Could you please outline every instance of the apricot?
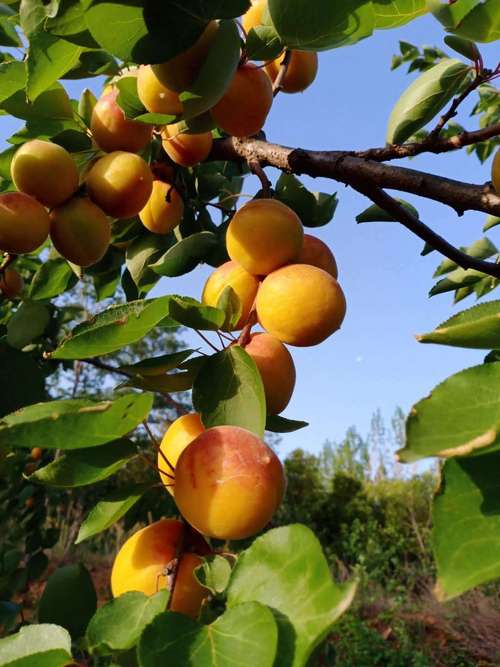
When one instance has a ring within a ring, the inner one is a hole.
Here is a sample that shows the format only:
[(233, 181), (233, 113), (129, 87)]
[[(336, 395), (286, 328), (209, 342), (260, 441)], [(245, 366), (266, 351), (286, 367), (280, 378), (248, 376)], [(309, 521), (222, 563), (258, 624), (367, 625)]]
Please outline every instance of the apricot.
[(177, 115), (182, 113), (183, 109), (182, 104), (177, 93), (165, 86), (158, 78), (153, 67), (148, 65), (140, 68), (137, 80), (137, 90), (139, 98), (149, 112), (154, 113)]
[(201, 68), (205, 61), (218, 30), (218, 23), (215, 21), (210, 21), (207, 25), (200, 37), (190, 48), (165, 62), (160, 64), (153, 65), (152, 68), (158, 80), (171, 90), (177, 92), (181, 92), (188, 89), (191, 84), (195, 81)]
[(105, 213), (115, 218), (128, 218), (137, 214), (143, 209), (152, 193), (153, 185), (153, 175), (147, 163), (139, 156), (133, 153), (121, 151), (115, 151), (101, 158), (93, 165), (86, 178), (87, 191), (91, 199), (102, 208)]
[(41, 203), (48, 207), (57, 206), (71, 197), (78, 188), (79, 176), (75, 162), (69, 153), (62, 147), (49, 141), (33, 140), (22, 145), (17, 151), (11, 163), (11, 174), (13, 182), (18, 190), (34, 197)]
[(157, 464), (160, 471), (160, 477), (169, 492), (173, 495), (173, 489), (175, 482), (175, 472), (169, 467), (168, 462), (175, 469), (179, 457), (183, 450), (199, 435), (205, 430), (198, 413), (189, 413), (178, 418), (168, 428), (161, 442), (157, 460)]
[(24, 285), (23, 279), (17, 270), (11, 267), (7, 267), (0, 275), (0, 294), (10, 299), (15, 298), (20, 295), (23, 289)]
[(325, 271), (317, 267), (304, 264), (292, 264), (281, 268), (267, 276), (260, 286), (256, 301), (258, 319), (263, 328), (283, 342), (298, 346), (311, 346), (321, 343), (339, 328), (345, 316), (346, 304), (343, 292), (335, 278)]
[(301, 251), (303, 243), (303, 230), (301, 222), (296, 213), (289, 207), (277, 200), (271, 199), (255, 199), (246, 204), (235, 214), (228, 227), (226, 237), (227, 250), (231, 259), (239, 263), (249, 272), (256, 275), (266, 275), (283, 265), (295, 261), (298, 257)]
[(76, 197), (61, 206), (53, 209), (50, 215), (51, 221), (50, 234), (53, 244), (59, 253), (70, 262), (82, 267), (88, 267), (100, 261), (107, 251), (111, 238), (111, 226), (104, 212), (94, 203), (86, 197)]
[(195, 133), (190, 133), (180, 132), (178, 124), (172, 124), (164, 127), (162, 131), (162, 144), (164, 149), (167, 154), (175, 163), (185, 167), (191, 167), (205, 160), (208, 156), (212, 148), (213, 140), (211, 132)]
[(223, 96), (210, 111), (218, 127), (228, 134), (240, 137), (254, 135), (262, 129), (273, 102), (273, 93), (271, 81), (265, 72), (251, 63), (246, 63), (238, 68), (232, 80)]
[(500, 149), (498, 149), (494, 157), (492, 164), (492, 175), (491, 175), (493, 186), (497, 193), (500, 194)]
[(40, 460), (43, 454), (43, 450), (39, 447), (36, 447), (31, 449), (30, 455), (33, 460), (38, 461)]
[(144, 207), (139, 213), (140, 220), (148, 230), (156, 234), (167, 234), (177, 226), (182, 220), (184, 209), (184, 203), (182, 198), (173, 186), (160, 180), (154, 180), (151, 195)]
[(264, 9), (266, 8), (267, 0), (253, 0), (251, 6), (243, 16), (242, 19), (242, 24), (244, 31), (248, 34), (252, 28), (254, 28), (262, 24)]
[(194, 569), (203, 562), (199, 553), (206, 554), (209, 549), (201, 537), (190, 539), (183, 538), (183, 531), (192, 532), (179, 521), (174, 519), (162, 519), (136, 532), (127, 540), (118, 553), (113, 564), (111, 576), (111, 587), (113, 596), (117, 597), (129, 591), (139, 591), (149, 596), (168, 586), (168, 569), (171, 568), (181, 546), (187, 548), (180, 558), (170, 609), (194, 618), (198, 616), (202, 602), (209, 594), (208, 590), (200, 585), (194, 575)]
[[(292, 50), (286, 73), (282, 81), (281, 90), (286, 93), (296, 93), (301, 92), (310, 86), (316, 77), (318, 68), (318, 57), (316, 53), (297, 50)], [(279, 57), (267, 64), (265, 68), (273, 84), (277, 76), (284, 56), (280, 55)]]
[(207, 305), (215, 307), (222, 293), (227, 286), (231, 286), (241, 303), (242, 310), (241, 315), (233, 330), (241, 329), (247, 321), (258, 291), (259, 283), (255, 276), (249, 273), (235, 261), (228, 261), (217, 268), (212, 272), (205, 284), (202, 294), (202, 302)]
[(284, 410), (290, 401), (295, 385), (296, 375), (294, 363), (291, 354), (283, 344), (276, 337), (266, 333), (252, 334), (250, 341), (245, 347), (246, 352), (252, 357), (261, 375), (264, 387), (266, 401), (267, 413), (273, 415), (278, 414)]
[(0, 250), (14, 254), (21, 254), (33, 252), (46, 241), (49, 233), (50, 223), (49, 215), (45, 208), (34, 198), (27, 194), (16, 192), (10, 192), (0, 195)]
[(302, 249), (297, 259), (297, 263), (315, 266), (324, 270), (331, 274), (336, 279), (338, 275), (337, 263), (334, 256), (329, 247), (321, 240), (311, 235), (305, 234), (304, 236)]
[(126, 118), (123, 111), (116, 101), (119, 92), (115, 87), (100, 97), (93, 110), (91, 118), (91, 131), (96, 144), (104, 151), (109, 152), (122, 150), (135, 153), (143, 149), (152, 138), (152, 126)]
[(277, 456), (264, 442), (251, 432), (239, 427), (226, 425), (210, 428), (201, 434), (181, 453), (176, 466), (175, 500), (180, 511), (187, 521), (202, 534), (219, 539), (241, 539), (251, 536), (264, 528), (278, 507), (284, 494), (285, 482), (283, 468)]

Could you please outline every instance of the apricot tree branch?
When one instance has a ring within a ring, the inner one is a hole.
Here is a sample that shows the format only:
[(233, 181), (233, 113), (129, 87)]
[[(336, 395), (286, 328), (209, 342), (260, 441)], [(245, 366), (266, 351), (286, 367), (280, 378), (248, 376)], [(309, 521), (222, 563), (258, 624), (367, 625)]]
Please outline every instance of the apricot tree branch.
[(261, 165), (259, 160), (254, 158), (248, 158), (248, 166), (252, 173), (258, 177), (261, 183), (262, 191), (264, 197), (269, 197), (271, 192), (272, 185), (270, 181), (264, 171)]
[(286, 49), (282, 58), (278, 72), (275, 80), (273, 84), (273, 96), (275, 97), (283, 88), (283, 82), (285, 78), (291, 58), (292, 53), (290, 49)]

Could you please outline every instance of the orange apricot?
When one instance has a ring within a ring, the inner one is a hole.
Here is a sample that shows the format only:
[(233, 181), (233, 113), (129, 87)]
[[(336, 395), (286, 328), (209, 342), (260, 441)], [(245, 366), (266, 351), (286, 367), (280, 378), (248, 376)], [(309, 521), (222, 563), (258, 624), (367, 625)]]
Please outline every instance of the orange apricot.
[(139, 213), (140, 219), (144, 226), (151, 232), (158, 234), (167, 234), (172, 230), (181, 222), (184, 211), (184, 203), (182, 198), (173, 186), (160, 180), (154, 180), (151, 194), (143, 209)]
[(0, 275), (0, 294), (7, 298), (12, 299), (20, 295), (23, 289), (24, 285), (23, 279), (17, 270), (11, 267), (7, 267)]
[[(281, 90), (285, 93), (296, 93), (301, 92), (310, 86), (316, 77), (318, 68), (318, 57), (316, 53), (297, 50), (292, 50), (286, 73), (281, 84)], [(266, 70), (272, 82), (274, 82), (278, 74), (284, 55), (280, 56), (266, 65)]]
[(86, 179), (87, 190), (90, 197), (107, 214), (115, 218), (127, 218), (136, 215), (143, 209), (152, 193), (153, 183), (153, 175), (147, 163), (139, 156), (133, 153), (121, 151), (115, 151), (97, 160), (89, 172)]
[(283, 265), (294, 261), (298, 258), (303, 244), (303, 228), (300, 220), (296, 213), (289, 207), (277, 200), (271, 199), (254, 199), (239, 209), (232, 219), (228, 227), (226, 237), (227, 250), (231, 259), (239, 263), (249, 272), (255, 275), (266, 275)]
[(337, 264), (334, 256), (329, 247), (321, 240), (311, 235), (305, 234), (303, 241), (303, 247), (297, 259), (296, 263), (303, 264), (308, 264), (322, 269), (331, 274), (334, 278), (338, 278), (338, 273)]
[(176, 466), (175, 500), (180, 511), (187, 521), (202, 534), (219, 539), (241, 539), (251, 536), (264, 528), (280, 504), (285, 490), (285, 479), (282, 465), (274, 452), (256, 435), (245, 429), (234, 426), (218, 426), (207, 430), (201, 434), (181, 453)]
[(71, 155), (62, 147), (49, 141), (33, 140), (22, 145), (17, 151), (11, 163), (11, 173), (12, 179), (18, 190), (34, 197), (41, 203), (48, 207), (57, 206), (71, 197), (78, 188), (79, 176), (76, 165)]
[(252, 335), (249, 342), (245, 347), (246, 352), (252, 357), (260, 373), (263, 382), (266, 400), (267, 413), (273, 415), (278, 414), (286, 408), (291, 398), (295, 386), (296, 374), (294, 363), (290, 353), (280, 340), (267, 333), (257, 333)]
[(94, 203), (86, 197), (75, 197), (64, 204), (52, 210), (50, 216), (51, 221), (50, 234), (53, 244), (59, 253), (70, 262), (82, 267), (89, 267), (101, 260), (107, 251), (111, 238), (111, 226), (104, 212)]
[(23, 254), (33, 252), (45, 242), (49, 234), (50, 222), (49, 215), (45, 208), (34, 198), (29, 195), (18, 192), (10, 192), (0, 195), (0, 250), (14, 254)]
[(140, 68), (137, 80), (137, 92), (140, 100), (149, 112), (154, 113), (177, 115), (182, 113), (183, 109), (178, 93), (165, 86), (156, 75), (155, 71), (152, 66), (147, 65)]
[(43, 454), (43, 450), (39, 447), (36, 447), (31, 449), (30, 455), (33, 460), (38, 461), (40, 460)]
[(268, 275), (261, 284), (256, 301), (256, 308), (259, 321), (263, 328), (283, 342), (298, 346), (312, 346), (322, 342), (339, 328), (345, 316), (346, 304), (343, 292), (335, 278), (325, 271), (314, 266), (303, 264), (292, 264), (283, 267)]
[(262, 23), (264, 10), (267, 4), (267, 0), (253, 0), (251, 6), (243, 16), (242, 19), (242, 24), (243, 28), (248, 35), (251, 29), (263, 24)]
[(500, 194), (500, 148), (497, 150), (492, 163), (492, 171), (491, 175), (493, 186), (497, 193)]
[(135, 153), (141, 150), (148, 144), (152, 137), (152, 126), (126, 118), (123, 111), (116, 101), (119, 91), (113, 87), (110, 91), (100, 97), (93, 110), (91, 120), (91, 131), (96, 144), (104, 151), (109, 152), (122, 150)]
[(212, 272), (205, 284), (202, 294), (202, 302), (207, 305), (216, 307), (219, 299), (227, 285), (232, 288), (240, 301), (242, 309), (241, 315), (233, 330), (241, 329), (247, 321), (258, 291), (259, 283), (255, 276), (249, 273), (235, 261), (228, 261), (217, 268)]
[(273, 99), (272, 85), (268, 76), (263, 70), (251, 63), (247, 63), (238, 68), (230, 84), (222, 97), (211, 110), (212, 115), (218, 127), (228, 134), (240, 137), (254, 135), (262, 129), (272, 105)]
[(173, 490), (175, 482), (175, 468), (179, 457), (183, 450), (199, 435), (205, 430), (198, 413), (189, 413), (178, 418), (168, 428), (161, 442), (157, 458), (157, 464), (160, 471), (160, 477), (169, 492), (173, 495)]
[(136, 532), (127, 540), (118, 553), (113, 564), (111, 576), (111, 587), (113, 596), (117, 597), (129, 591), (139, 591), (149, 596), (168, 586), (168, 578), (167, 568), (177, 556), (178, 550), (182, 543), (186, 549), (180, 558), (174, 591), (170, 606), (171, 610), (188, 615), (194, 618), (198, 616), (203, 601), (210, 592), (200, 585), (194, 574), (194, 569), (203, 562), (199, 553), (206, 554), (209, 549), (200, 536), (190, 543), (182, 532), (191, 530), (178, 520), (170, 519), (162, 519)]
[(170, 158), (177, 164), (187, 167), (191, 167), (205, 160), (208, 156), (212, 148), (213, 140), (211, 132), (195, 133), (187, 133), (179, 131), (178, 124), (172, 124), (164, 127), (162, 131), (162, 144), (165, 151)]

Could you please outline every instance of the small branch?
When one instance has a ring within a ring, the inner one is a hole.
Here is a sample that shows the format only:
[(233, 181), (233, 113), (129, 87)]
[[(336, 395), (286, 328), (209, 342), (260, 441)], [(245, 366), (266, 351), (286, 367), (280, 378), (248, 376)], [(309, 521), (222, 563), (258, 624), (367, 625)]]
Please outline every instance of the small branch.
[(200, 330), (196, 329), (194, 329), (194, 330), (206, 344), (212, 348), (215, 352), (219, 352), (220, 350), (203, 334), (202, 334)]
[(170, 610), (172, 605), (175, 588), (179, 571), (180, 561), (185, 547), (187, 526), (183, 518), (181, 516), (182, 528), (182, 532), (177, 547), (175, 557), (166, 567), (167, 577), (167, 586), (170, 592), (169, 599), (167, 605), (167, 610)]
[(290, 63), (292, 53), (290, 49), (286, 49), (282, 60), (280, 66), (278, 73), (274, 82), (273, 83), (273, 96), (275, 97), (283, 88), (283, 83), (287, 73), (288, 67)]
[(258, 177), (261, 183), (263, 197), (269, 198), (271, 194), (271, 190), (272, 186), (271, 182), (265, 173), (259, 160), (251, 157), (248, 160), (248, 165), (252, 173)]
[[(171, 472), (175, 474), (175, 469), (161, 448), (161, 445), (156, 438), (152, 432), (146, 420), (145, 419), (142, 423), (151, 442), (155, 448), (169, 468)], [(172, 479), (175, 477), (172, 474), (161, 471), (166, 475)]]

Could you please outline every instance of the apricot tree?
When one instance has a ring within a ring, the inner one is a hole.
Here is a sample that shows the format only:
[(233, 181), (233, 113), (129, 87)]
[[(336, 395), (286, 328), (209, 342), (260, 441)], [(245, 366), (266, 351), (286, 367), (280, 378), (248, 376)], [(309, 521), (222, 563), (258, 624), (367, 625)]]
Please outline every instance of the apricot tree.
[[(299, 667), (331, 663), (323, 645), (332, 627), (354, 598), (357, 581), (334, 582), (316, 537), (303, 525), (272, 529), (272, 518), (287, 488), (280, 459), (264, 441), (265, 432), (290, 432), (308, 424), (281, 416), (295, 388), (295, 366), (287, 346), (317, 346), (340, 329), (347, 311), (336, 260), (327, 245), (303, 230), (327, 224), (335, 214), (337, 195), (309, 192), (296, 175), (322, 176), (352, 188), (370, 202), (357, 222), (388, 220), (402, 225), (425, 242), (424, 251), (444, 254), (433, 294), (454, 291), (456, 300), (490, 293), (500, 282), (499, 252), (486, 236), (466, 249), (454, 247), (421, 220), (415, 207), (387, 193), (387, 189), (431, 199), (458, 212), (479, 211), (488, 215), (485, 230), (500, 223), (500, 103), (494, 81), (500, 66), (485, 63), (477, 43), (499, 39), (500, 7), (496, 0), (359, 0), (355, 2), (276, 0), (163, 1), (139, 0), (8, 0), (0, 5), (0, 106), (2, 113), (26, 121), (0, 157), (0, 346), (3, 384), (0, 399), (0, 452), (6, 463), (21, 450), (30, 453), (29, 483), (75, 488), (108, 478), (137, 457), (136, 429), (145, 429), (152, 445), (144, 463), (157, 471), (157, 494), (171, 493), (180, 516), (156, 521), (129, 536), (116, 556), (110, 582), (113, 599), (99, 608), (90, 574), (82, 564), (59, 567), (48, 580), (38, 606), (37, 623), (25, 624), (14, 601), (2, 603), (2, 625), (14, 633), (0, 642), (0, 665), (86, 665)], [(434, 508), (434, 547), (438, 576), (436, 594), (446, 600), (500, 574), (497, 474), (500, 464), (500, 301), (490, 300), (451, 318), (419, 341), (489, 350), (484, 363), (448, 378), (410, 411), (401, 462), (432, 456), (445, 460)], [(385, 146), (356, 151), (315, 151), (270, 144), (263, 131), (276, 94), (304, 92), (316, 78), (319, 51), (349, 46), (381, 29), (394, 29), (429, 12), (444, 26), (447, 52), (403, 44), (393, 66), (406, 62), (420, 73), (401, 95), (389, 118)], [(472, 184), (391, 164), (396, 159), (428, 153), (451, 153), (465, 148), (483, 161), (493, 156), (492, 183)], [(198, 333), (204, 347), (150, 357), (128, 365), (113, 365), (106, 357), (144, 338), (150, 331), (187, 326)], [(101, 499), (80, 525), (76, 542), (82, 542), (118, 522), (151, 487), (137, 483)], [(59, 368), (88, 365), (107, 371), (109, 380), (90, 395), (78, 393), (78, 376), (71, 399), (49, 400), (44, 381)], [(158, 280), (193, 272), (201, 262), (214, 267), (201, 295), (146, 297)], [(113, 300), (101, 313), (85, 313), (67, 301), (78, 282), (93, 285), (98, 299)], [(84, 88), (79, 100), (71, 100), (61, 80), (95, 78), (103, 85), (99, 98)], [(461, 127), (454, 119), (464, 99), (475, 96), (478, 129)], [(153, 406), (161, 406), (172, 425), (159, 438), (147, 421)], [(255, 198), (238, 206), (244, 177), (254, 175), (261, 187)], [(173, 393), (191, 391), (193, 411), (187, 412)], [(238, 556), (230, 542), (257, 536)], [(265, 173), (269, 165), (283, 172), (274, 185)], [(30, 498), (19, 521), (29, 520), (35, 502)], [(9, 558), (4, 554), (2, 576), (9, 577)]]

